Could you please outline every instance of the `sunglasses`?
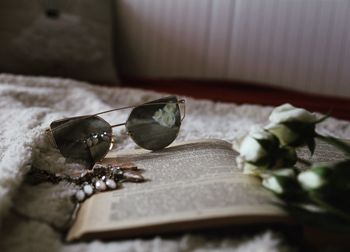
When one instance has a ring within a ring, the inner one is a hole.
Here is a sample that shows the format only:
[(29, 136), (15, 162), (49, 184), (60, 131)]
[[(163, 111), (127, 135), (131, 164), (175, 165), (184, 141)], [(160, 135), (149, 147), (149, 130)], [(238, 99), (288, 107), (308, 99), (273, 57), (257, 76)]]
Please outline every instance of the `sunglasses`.
[[(173, 142), (178, 135), (181, 123), (185, 116), (185, 100), (178, 100), (176, 96), (170, 96), (142, 104), (113, 109), (101, 112), (95, 114), (62, 119), (52, 122), (47, 130), (52, 143), (56, 146), (64, 157), (70, 160), (77, 160), (82, 161), (90, 170), (95, 163), (103, 159), (116, 141), (116, 137), (112, 135), (112, 128), (120, 126), (125, 126), (128, 134), (137, 145), (145, 149), (155, 151), (164, 148)], [(99, 116), (114, 111), (126, 109), (132, 109), (126, 122), (118, 124), (112, 125)]]

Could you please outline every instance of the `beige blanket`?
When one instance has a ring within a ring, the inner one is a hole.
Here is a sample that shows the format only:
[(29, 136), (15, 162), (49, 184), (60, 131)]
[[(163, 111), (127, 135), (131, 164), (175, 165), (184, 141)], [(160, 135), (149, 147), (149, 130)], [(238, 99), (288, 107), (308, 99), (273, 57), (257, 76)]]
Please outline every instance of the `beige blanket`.
[[(33, 162), (44, 169), (55, 169), (54, 164), (55, 156), (52, 156), (43, 137), (43, 131), (53, 120), (75, 115), (88, 114), (113, 108), (152, 100), (163, 96), (164, 94), (120, 87), (110, 88), (94, 86), (89, 84), (66, 79), (37, 77), (28, 77), (0, 74), (0, 115), (1, 121), (0, 144), (0, 218), (1, 222), (0, 251), (161, 251), (280, 251), (290, 250), (294, 245), (286, 243), (285, 237), (275, 231), (263, 230), (253, 235), (245, 233), (216, 235), (200, 233), (164, 237), (160, 236), (146, 239), (136, 239), (106, 242), (96, 241), (85, 243), (68, 244), (63, 242), (61, 232), (68, 220), (73, 207), (70, 199), (72, 187), (64, 183), (54, 185), (47, 183), (32, 187), (21, 182)], [(241, 105), (218, 103), (205, 100), (196, 100), (186, 97), (187, 114), (177, 141), (202, 138), (217, 138), (232, 141), (235, 137), (245, 134), (253, 124), (265, 124), (268, 116), (272, 108), (253, 105)], [(317, 129), (321, 132), (344, 138), (350, 138), (350, 123), (330, 118)], [(119, 129), (115, 132), (118, 137), (117, 148), (136, 148), (131, 140), (123, 134), (124, 129)], [(107, 116), (112, 123), (123, 122), (127, 115), (127, 111), (118, 111)]]

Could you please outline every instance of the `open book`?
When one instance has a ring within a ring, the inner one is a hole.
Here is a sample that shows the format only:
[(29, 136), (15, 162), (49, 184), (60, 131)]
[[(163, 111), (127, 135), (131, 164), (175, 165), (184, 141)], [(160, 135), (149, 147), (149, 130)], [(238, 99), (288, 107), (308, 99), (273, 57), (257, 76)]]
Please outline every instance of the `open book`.
[[(139, 150), (112, 152), (106, 157), (105, 162), (116, 159), (121, 162), (134, 162), (139, 168), (145, 170), (143, 174), (149, 181), (140, 184), (128, 183), (123, 184), (124, 189), (100, 193), (94, 195), (82, 204), (74, 223), (68, 233), (67, 240), (102, 238), (117, 238), (156, 234), (162, 233), (241, 224), (280, 222), (290, 222), (289, 216), (274, 204), (277, 200), (273, 194), (263, 188), (258, 178), (245, 175), (235, 166), (235, 158), (238, 154), (232, 149), (230, 143), (220, 140), (203, 140), (176, 144), (160, 151), (154, 152)], [(321, 151), (314, 154), (314, 159), (325, 157), (324, 153), (330, 151), (321, 147)], [(329, 153), (329, 156), (335, 158), (336, 153)]]

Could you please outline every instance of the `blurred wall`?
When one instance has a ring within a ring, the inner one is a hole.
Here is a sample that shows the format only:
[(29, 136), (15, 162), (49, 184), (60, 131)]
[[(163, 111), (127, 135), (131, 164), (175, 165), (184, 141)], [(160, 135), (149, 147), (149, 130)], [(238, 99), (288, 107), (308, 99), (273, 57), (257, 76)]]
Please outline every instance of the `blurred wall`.
[(345, 0), (116, 0), (117, 43), (119, 70), (123, 76), (160, 78), (161, 77), (192, 78), (230, 79), (250, 81), (321, 94), (350, 97), (350, 0)]
[(115, 8), (111, 8), (112, 0), (25, 0), (0, 0), (0, 72), (31, 75), (41, 75), (65, 77), (105, 84), (117, 84), (117, 78), (113, 59), (111, 18)]

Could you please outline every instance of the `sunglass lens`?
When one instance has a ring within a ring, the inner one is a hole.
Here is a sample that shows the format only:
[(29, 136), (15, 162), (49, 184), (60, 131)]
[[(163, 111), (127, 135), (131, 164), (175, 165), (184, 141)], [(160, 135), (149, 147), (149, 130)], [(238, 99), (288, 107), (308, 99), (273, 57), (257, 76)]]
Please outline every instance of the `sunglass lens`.
[(151, 150), (156, 150), (164, 148), (174, 141), (178, 134), (181, 123), (181, 117), (177, 99), (175, 96), (171, 96), (150, 102), (133, 109), (127, 121), (126, 126), (127, 130), (131, 137), (140, 147)]
[(89, 117), (84, 116), (82, 117), (75, 117), (52, 122), (50, 126), (53, 137), (58, 148), (63, 156), (69, 159), (83, 161), (87, 166), (91, 167), (96, 162), (102, 159), (108, 151), (111, 143), (112, 130), (110, 125), (103, 119), (97, 116)]

